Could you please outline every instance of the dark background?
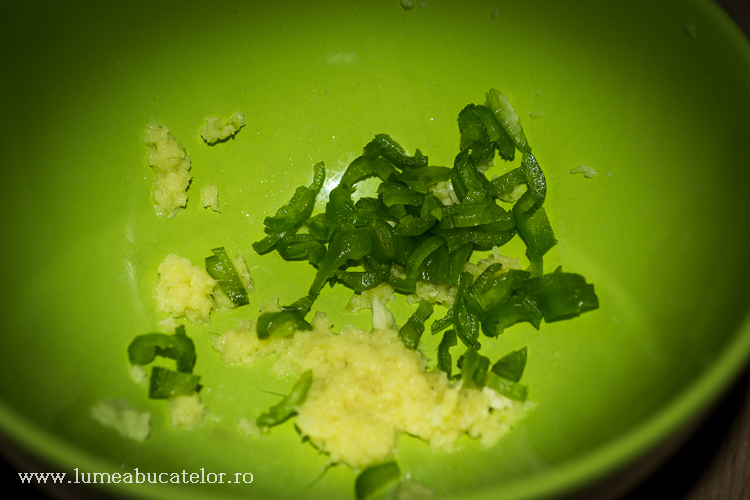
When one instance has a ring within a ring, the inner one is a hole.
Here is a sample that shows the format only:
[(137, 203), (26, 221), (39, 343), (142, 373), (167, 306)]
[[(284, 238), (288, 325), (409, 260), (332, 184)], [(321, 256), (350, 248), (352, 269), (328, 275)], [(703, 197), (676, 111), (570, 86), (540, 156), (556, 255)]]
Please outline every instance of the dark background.
[[(669, 460), (626, 496), (623, 500), (646, 500), (650, 499), (671, 500), (750, 500), (750, 370), (739, 380), (728, 395), (700, 426), (698, 430)], [(47, 471), (52, 472), (53, 468), (44, 469), (35, 464), (28, 463), (26, 458), (5, 447), (0, 445), (0, 483), (3, 487), (3, 498), (22, 497), (29, 500), (68, 499), (100, 499), (98, 492), (65, 489), (43, 491), (31, 485), (21, 485), (17, 472)], [(750, 0), (716, 0), (734, 19), (746, 35), (750, 36)]]

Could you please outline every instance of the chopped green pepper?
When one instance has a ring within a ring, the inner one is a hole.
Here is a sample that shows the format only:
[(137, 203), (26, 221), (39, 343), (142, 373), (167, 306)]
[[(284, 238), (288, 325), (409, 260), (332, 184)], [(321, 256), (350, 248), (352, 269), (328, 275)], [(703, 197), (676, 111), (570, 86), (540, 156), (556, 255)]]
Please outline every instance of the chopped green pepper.
[(214, 255), (205, 258), (205, 264), (207, 272), (217, 281), (221, 290), (230, 300), (235, 307), (247, 305), (249, 301), (245, 286), (242, 282), (234, 265), (223, 247), (212, 249)]
[(431, 315), (433, 311), (433, 306), (425, 300), (421, 300), (416, 311), (399, 331), (399, 337), (407, 348), (412, 350), (417, 348), (420, 339), (424, 331), (425, 327), (424, 323)]
[(386, 463), (376, 465), (369, 467), (360, 473), (355, 481), (355, 494), (356, 500), (362, 500), (370, 496), (390, 482), (399, 480), (400, 474), (400, 469), (395, 461), (391, 461)]
[(176, 372), (162, 367), (154, 366), (151, 372), (149, 388), (149, 398), (156, 399), (164, 399), (177, 396), (190, 395), (198, 390), (200, 377), (190, 373)]
[(256, 420), (257, 427), (266, 428), (278, 425), (286, 421), (297, 413), (297, 408), (302, 405), (305, 401), (313, 381), (312, 370), (307, 370), (302, 374), (289, 393), (284, 399), (277, 404), (273, 406), (266, 412), (260, 415)]
[(163, 357), (175, 360), (177, 371), (183, 373), (191, 373), (195, 362), (195, 349), (193, 341), (186, 335), (184, 326), (179, 325), (173, 335), (154, 333), (139, 335), (132, 341), (128, 348), (129, 363), (136, 365), (145, 365), (151, 363), (157, 355)]

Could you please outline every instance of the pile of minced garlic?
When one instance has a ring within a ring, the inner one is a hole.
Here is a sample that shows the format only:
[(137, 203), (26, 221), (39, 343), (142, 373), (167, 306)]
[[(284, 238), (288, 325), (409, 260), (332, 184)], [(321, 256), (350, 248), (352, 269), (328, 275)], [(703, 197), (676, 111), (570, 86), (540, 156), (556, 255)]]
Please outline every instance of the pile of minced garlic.
[[(398, 437), (403, 432), (421, 438), (435, 450), (451, 450), (465, 433), (487, 446), (494, 444), (526, 410), (529, 404), (515, 402), (488, 388), (465, 389), (460, 381), (450, 382), (443, 371), (427, 369), (427, 359), (419, 351), (407, 349), (400, 340), (392, 316), (377, 298), (373, 303), (373, 333), (349, 325), (334, 333), (330, 319), (318, 312), (312, 321), (313, 331), (297, 331), (292, 337), (258, 340), (255, 330), (255, 321), (248, 322), (215, 338), (212, 345), (228, 364), (250, 364), (270, 354), (277, 356), (272, 369), (280, 374), (298, 374), (309, 369), (313, 371), (313, 384), (295, 419), (295, 425), (318, 449), (328, 454), (332, 463), (344, 462), (356, 470), (388, 460), (396, 453)], [(279, 310), (277, 303), (266, 306), (265, 311)]]
[[(217, 282), (208, 273), (205, 268), (192, 264), (190, 260), (175, 254), (168, 254), (157, 269), (159, 277), (154, 289), (154, 295), (158, 310), (173, 317), (184, 317), (193, 323), (208, 322), (210, 312), (217, 307), (228, 309), (233, 307), (231, 301), (221, 290)], [(254, 290), (254, 283), (244, 259), (240, 254), (231, 259), (240, 279), (248, 294)]]
[(148, 162), (153, 168), (156, 175), (154, 185), (153, 195), (156, 203), (156, 209), (159, 214), (171, 217), (181, 208), (186, 205), (188, 197), (187, 190), (192, 178), (190, 158), (186, 154), (185, 149), (175, 139), (167, 128), (153, 121), (148, 127), (144, 141), (149, 148)]

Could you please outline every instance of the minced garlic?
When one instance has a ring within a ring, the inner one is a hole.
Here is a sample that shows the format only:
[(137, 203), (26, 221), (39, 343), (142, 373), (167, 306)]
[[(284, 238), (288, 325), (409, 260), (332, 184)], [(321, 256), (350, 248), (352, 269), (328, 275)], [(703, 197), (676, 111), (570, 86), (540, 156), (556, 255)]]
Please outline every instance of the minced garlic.
[(169, 403), (169, 411), (171, 424), (173, 428), (192, 430), (198, 427), (203, 421), (205, 413), (205, 408), (196, 392), (191, 395), (171, 397)]
[[(318, 449), (328, 454), (332, 462), (344, 462), (356, 470), (388, 460), (396, 453), (398, 436), (407, 433), (425, 440), (435, 450), (448, 450), (454, 447), (458, 439), (465, 434), (480, 440), (486, 446), (494, 444), (523, 412), (527, 404), (517, 403), (488, 388), (478, 389), (465, 389), (460, 382), (450, 382), (444, 372), (427, 370), (427, 360), (419, 351), (406, 349), (394, 328), (371, 333), (348, 325), (340, 332), (333, 332), (331, 323), (321, 312), (312, 321), (313, 331), (297, 331), (292, 338), (257, 339), (254, 321), (215, 338), (212, 344), (227, 363), (249, 364), (269, 354), (275, 354), (277, 358), (272, 369), (284, 374), (312, 370), (314, 379), (306, 400), (298, 410), (295, 425)], [(381, 308), (380, 300), (376, 300), (376, 310)]]
[(217, 283), (204, 268), (192, 264), (188, 259), (172, 254), (168, 254), (158, 268), (159, 278), (155, 287), (155, 299), (159, 310), (174, 317), (179, 317), (183, 316), (192, 322), (206, 321), (215, 304), (212, 294)]
[(188, 197), (187, 190), (192, 179), (190, 158), (186, 154), (184, 148), (177, 142), (168, 129), (153, 121), (147, 129), (144, 141), (149, 148), (148, 163), (153, 168), (156, 175), (153, 193), (157, 211), (161, 215), (171, 217), (182, 207), (186, 206)]
[(226, 139), (236, 134), (245, 124), (244, 115), (241, 113), (237, 112), (230, 118), (226, 124), (222, 124), (220, 117), (210, 117), (206, 119), (206, 124), (201, 130), (201, 135), (208, 144), (212, 144), (217, 141)]

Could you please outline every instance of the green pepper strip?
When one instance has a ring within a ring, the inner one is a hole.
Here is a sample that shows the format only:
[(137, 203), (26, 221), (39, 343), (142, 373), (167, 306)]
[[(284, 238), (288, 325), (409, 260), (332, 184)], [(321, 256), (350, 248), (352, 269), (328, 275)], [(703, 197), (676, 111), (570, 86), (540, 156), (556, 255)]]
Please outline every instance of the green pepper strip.
[(463, 152), (458, 154), (454, 162), (454, 166), (451, 178), (453, 187), (457, 197), (463, 202), (468, 196), (471, 201), (477, 202), (484, 199), (488, 190), (491, 186), (487, 178), (477, 170), (475, 162), (469, 154)]
[(526, 243), (531, 254), (538, 256), (542, 256), (557, 243), (551, 226), (542, 205), (546, 196), (546, 183), (544, 175), (532, 153), (524, 154), (521, 167), (526, 177), (527, 190), (516, 203), (513, 208), (513, 212), (518, 230)]
[[(515, 224), (512, 214), (496, 204), (492, 199), (483, 202), (475, 204), (464, 204), (442, 209), (442, 218), (437, 226), (442, 229), (451, 229), (455, 228), (484, 226), (492, 224), (493, 232), (507, 230), (513, 228)], [(454, 210), (448, 211), (455, 207), (463, 207), (462, 211)]]
[(592, 284), (587, 284), (585, 278), (579, 274), (573, 273), (565, 273), (560, 270), (538, 278), (532, 278), (529, 282), (528, 287), (529, 293), (535, 296), (546, 322), (550, 322), (569, 318), (577, 316), (584, 312), (599, 308), (599, 301)]
[(487, 133), (501, 157), (506, 161), (510, 161), (514, 160), (515, 154), (515, 148), (514, 143), (502, 127), (494, 113), (488, 107), (481, 105), (477, 105), (471, 110), (481, 121), (484, 126)]
[(266, 217), (263, 224), (270, 230), (274, 232), (279, 232), (288, 230), (296, 226), (309, 218), (313, 210), (317, 196), (323, 186), (325, 179), (325, 169), (323, 161), (314, 165), (314, 178), (309, 188), (304, 186), (298, 187), (290, 201), (285, 205), (278, 209), (274, 217)]
[(514, 382), (518, 382), (521, 380), (527, 361), (527, 349), (524, 345), (524, 347), (516, 351), (509, 353), (492, 366), (491, 371), (497, 375), (505, 378)]
[(387, 265), (382, 265), (368, 271), (360, 272), (350, 272), (337, 270), (335, 274), (336, 278), (351, 288), (357, 293), (374, 288), (386, 281), (390, 273), (391, 266)]
[(473, 251), (473, 246), (471, 243), (467, 243), (460, 246), (452, 252), (449, 247), (450, 257), (450, 267), (449, 284), (454, 285), (458, 285), (466, 263), (470, 258)]
[(348, 188), (353, 186), (360, 181), (372, 176), (377, 176), (383, 181), (391, 181), (396, 179), (398, 172), (390, 163), (379, 158), (371, 159), (361, 155), (351, 162), (339, 182), (339, 185)]
[(398, 204), (418, 206), (422, 206), (425, 195), (404, 186), (397, 187), (399, 188), (385, 190), (382, 193), (382, 198), (383, 204), (387, 207), (391, 207)]
[(457, 335), (467, 347), (471, 347), (476, 350), (480, 350), (481, 346), (477, 339), (479, 335), (479, 321), (476, 314), (468, 310), (466, 304), (465, 297), (473, 282), (473, 276), (468, 272), (463, 272), (459, 280), (459, 287), (453, 308), (453, 322)]
[[(380, 155), (401, 169), (405, 167), (418, 168), (428, 166), (428, 158), (417, 151), (413, 157), (406, 155), (405, 150), (387, 134), (377, 134), (371, 143), (377, 146)], [(367, 149), (369, 145), (365, 147)]]
[(472, 110), (475, 106), (474, 104), (469, 104), (459, 112), (458, 118), (458, 122), (460, 134), (460, 150), (465, 151), (469, 149), (476, 143), (489, 143), (491, 139), (481, 120)]
[(315, 236), (311, 234), (295, 234), (282, 237), (276, 244), (276, 250), (283, 259), (288, 260), (309, 259), (310, 255), (318, 252), (325, 251), (325, 246), (317, 240)]
[(519, 384), (518, 383), (503, 377), (499, 376), (493, 372), (489, 372), (485, 381), (485, 386), (488, 387), (505, 396), (516, 401), (525, 402), (528, 396), (528, 390), (527, 386)]
[(481, 327), (484, 334), (489, 337), (495, 337), (503, 333), (504, 329), (518, 322), (525, 321), (529, 322), (538, 330), (542, 319), (542, 314), (536, 301), (533, 296), (528, 296), (513, 295), (503, 305), (488, 314), (481, 322)]
[(433, 306), (425, 300), (421, 300), (417, 309), (407, 321), (405, 325), (399, 330), (399, 337), (407, 348), (412, 350), (417, 348), (420, 339), (424, 331), (425, 327), (424, 323), (431, 315), (433, 311)]
[(286, 236), (294, 234), (297, 230), (293, 228), (288, 230), (279, 232), (274, 232), (268, 235), (261, 240), (257, 241), (252, 244), (253, 249), (259, 254), (263, 254), (275, 248), (276, 243), (280, 240)]
[(329, 200), (326, 205), (325, 212), (327, 220), (334, 224), (344, 227), (357, 227), (366, 224), (372, 217), (372, 213), (358, 211), (352, 200), (352, 189), (341, 186), (338, 186), (329, 192)]
[(317, 240), (321, 242), (329, 242), (336, 227), (333, 223), (329, 221), (325, 213), (320, 213), (310, 218), (306, 224), (311, 235)]
[(298, 300), (289, 306), (283, 306), (281, 311), (273, 312), (264, 312), (258, 318), (256, 324), (256, 334), (259, 339), (265, 339), (271, 336), (282, 337), (290, 335), (299, 330), (312, 330), (312, 326), (308, 322), (304, 320), (304, 316), (308, 313), (316, 297), (309, 295)]
[(325, 257), (320, 264), (315, 278), (309, 290), (309, 295), (317, 296), (325, 283), (334, 276), (337, 269), (351, 259), (355, 260), (363, 257), (371, 252), (371, 239), (369, 231), (365, 228), (349, 229), (351, 228), (342, 228), (334, 234), (330, 243)]
[(443, 244), (436, 250), (429, 255), (420, 265), (417, 278), (423, 280), (444, 284), (450, 284), (450, 255), (448, 251), (447, 245)]
[(410, 256), (407, 262), (406, 273), (406, 279), (416, 279), (419, 275), (419, 269), (425, 259), (442, 246), (445, 245), (445, 241), (442, 237), (433, 235), (422, 242)]
[(402, 217), (393, 229), (394, 235), (399, 236), (418, 236), (428, 231), (431, 227), (435, 225), (436, 219), (432, 218), (428, 219), (419, 219), (408, 213), (406, 216)]
[(489, 359), (481, 355), (472, 347), (468, 347), (463, 357), (461, 369), (461, 378), (464, 388), (480, 388), (484, 386), (489, 367)]
[(425, 185), (430, 184), (435, 184), (439, 182), (444, 182), (450, 180), (452, 169), (447, 167), (435, 166), (426, 166), (418, 169), (409, 169), (402, 171), (398, 177), (399, 181), (409, 184), (411, 182), (419, 182)]
[(504, 201), (510, 201), (510, 197), (516, 188), (526, 182), (526, 177), (524, 167), (518, 167), (491, 181), (490, 182), (491, 190), (494, 195)]
[(355, 481), (355, 496), (356, 500), (362, 500), (373, 494), (388, 483), (399, 479), (400, 475), (400, 469), (395, 461), (385, 463), (369, 467), (359, 474)]
[(489, 248), (496, 246), (500, 247), (504, 245), (512, 239), (517, 234), (517, 230), (515, 227), (508, 230), (495, 233), (487, 233), (477, 229), (466, 230), (464, 234), (466, 240), (480, 247)]
[(154, 366), (151, 372), (149, 388), (149, 398), (156, 399), (164, 399), (177, 396), (190, 395), (198, 390), (200, 376), (193, 375), (189, 373), (182, 373), (173, 371), (162, 367)]
[(431, 326), (431, 334), (434, 335), (445, 329), (453, 325), (453, 313), (454, 309), (452, 308), (447, 311), (446, 315), (442, 318), (434, 321)]
[(297, 408), (305, 402), (308, 393), (313, 381), (312, 370), (307, 370), (302, 374), (289, 393), (284, 399), (257, 418), (256, 423), (257, 427), (266, 428), (278, 425), (286, 421), (297, 413)]
[(195, 362), (195, 349), (193, 341), (186, 335), (184, 326), (179, 324), (174, 335), (170, 335), (159, 333), (151, 333), (137, 336), (130, 344), (128, 348), (128, 355), (130, 363), (136, 365), (145, 365), (151, 363), (157, 355), (163, 357), (175, 360), (177, 371), (183, 373), (191, 373)]
[(249, 302), (246, 289), (240, 278), (238, 273), (231, 260), (223, 247), (212, 249), (214, 255), (205, 258), (205, 264), (207, 272), (217, 281), (222, 291), (236, 307), (248, 304)]
[(448, 378), (450, 379), (452, 374), (452, 358), (450, 352), (450, 348), (457, 345), (457, 337), (454, 330), (447, 330), (444, 334), (437, 351), (437, 368), (442, 371), (446, 372)]
[(416, 279), (407, 279), (399, 278), (391, 274), (387, 278), (386, 282), (394, 288), (396, 292), (407, 294), (411, 294), (416, 293)]
[(487, 312), (484, 303), (484, 296), (489, 292), (490, 288), (498, 278), (495, 275), (502, 270), (502, 264), (498, 263), (493, 263), (484, 270), (467, 292), (465, 296), (466, 304), (468, 309), (478, 315), (481, 320)]
[(471, 298), (468, 304), (482, 319), (502, 306), (511, 296), (514, 291), (525, 284), (529, 277), (529, 272), (511, 269), (499, 276), (491, 278), (481, 290), (474, 291), (476, 286), (472, 289)]
[(487, 106), (495, 115), (498, 121), (513, 142), (516, 148), (524, 154), (530, 153), (531, 149), (525, 135), (518, 116), (506, 96), (495, 89), (491, 89), (486, 93)]

